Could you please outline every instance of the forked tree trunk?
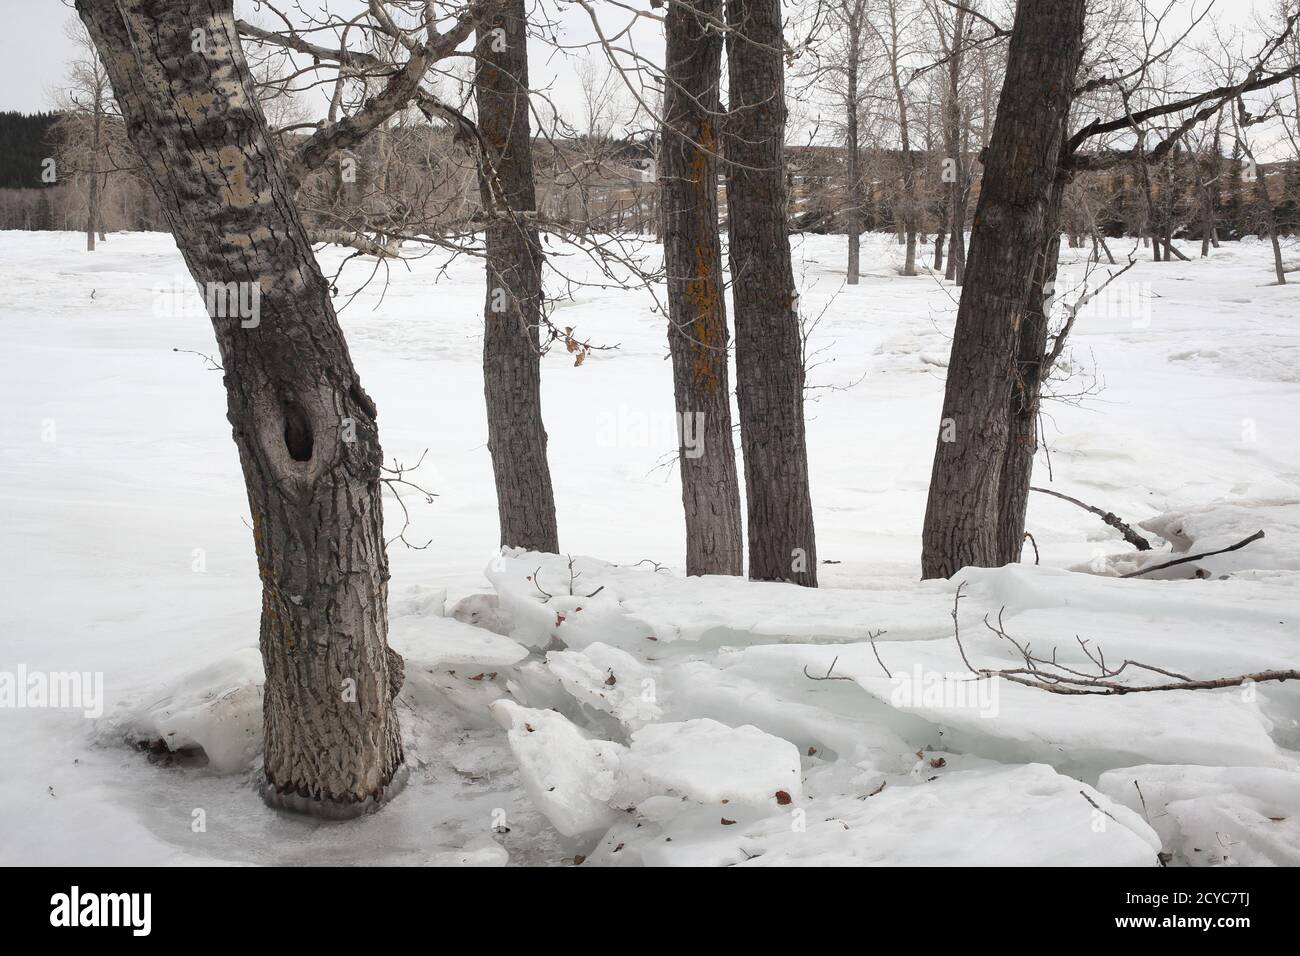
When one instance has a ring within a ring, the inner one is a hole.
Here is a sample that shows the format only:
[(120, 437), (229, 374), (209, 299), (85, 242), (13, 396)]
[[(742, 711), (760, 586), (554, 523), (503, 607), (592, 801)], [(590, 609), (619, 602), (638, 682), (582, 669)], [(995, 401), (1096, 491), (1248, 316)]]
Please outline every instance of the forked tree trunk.
[(673, 368), (675, 404), (679, 430), (679, 459), (687, 537), (687, 573), (740, 575), (743, 571), (741, 508), (732, 425), (728, 363), (728, 332), (718, 223), (717, 164), (722, 34), (708, 23), (722, 18), (722, 0), (695, 0), (689, 5), (672, 0), (666, 16), (665, 79), (659, 179), (662, 191), (663, 234), (670, 324), (668, 335)]
[(1036, 263), (1046, 241), (1047, 218), (1081, 48), (1086, 0), (1023, 0), (1018, 6), (1008, 53), (1007, 74), (989, 147), (953, 342), (923, 530), (922, 571), (924, 578), (948, 577), (964, 566), (993, 566), (999, 561), (998, 536), (1001, 478), (1008, 441), (1008, 404), (1018, 358), (1021, 319), (1033, 284)]
[(273, 804), (333, 817), (358, 815), (381, 802), (403, 762), (395, 698), (402, 681), (402, 659), (386, 645), (387, 564), (382, 525), (379, 447), (375, 406), (362, 388), (265, 124), (235, 29), (230, 0), (78, 0), (77, 7), (107, 67), (125, 122), (192, 276), (207, 299), (224, 367), (228, 412), (246, 483), (263, 592), (260, 643), (266, 674), (264, 709), (266, 796)]
[(808, 475), (803, 407), (805, 374), (799, 318), (787, 230), (787, 190), (783, 162), (786, 112), (783, 88), (781, 0), (728, 0), (726, 7), (730, 110), (724, 127), (731, 276), (735, 310), (737, 382), (746, 490), (750, 577), (757, 580), (785, 580), (812, 587), (817, 583), (816, 551)]
[(529, 112), (525, 0), (505, 0), (502, 13), (477, 32), (475, 94), (480, 131), (495, 153), (491, 182), (492, 204), (487, 210), (485, 316), (483, 359), (489, 447), (494, 469), (501, 545), (553, 553), (559, 550), (554, 497), (547, 455), (547, 436), (541, 415), (539, 342), (542, 305), (541, 273), (543, 260), (536, 224), (536, 199)]
[(1046, 242), (1036, 265), (1033, 283), (1022, 320), (1015, 373), (1012, 384), (1008, 414), (1009, 433), (1001, 478), (997, 564), (1019, 563), (1022, 552), (1032, 474), (1038, 445), (1038, 422), (1044, 366), (1050, 316), (1049, 298), (1054, 295), (1060, 251), (1060, 227), (1061, 208), (1069, 174), (1062, 172), (1054, 183), (1045, 214)]

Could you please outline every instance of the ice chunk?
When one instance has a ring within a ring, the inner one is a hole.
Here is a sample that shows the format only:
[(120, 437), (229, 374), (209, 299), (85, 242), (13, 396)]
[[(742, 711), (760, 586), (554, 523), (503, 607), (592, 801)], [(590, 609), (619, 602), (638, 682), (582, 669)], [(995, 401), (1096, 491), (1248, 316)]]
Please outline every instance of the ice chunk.
[(799, 754), (793, 744), (748, 725), (733, 728), (706, 717), (681, 722), (650, 724), (632, 734), (630, 751), (623, 761), (623, 788), (635, 798), (655, 794), (674, 794), (703, 803), (729, 803), (771, 806), (784, 805), (803, 796)]
[(569, 694), (582, 704), (610, 714), (624, 726), (639, 727), (658, 718), (661, 712), (657, 702), (657, 685), (650, 668), (622, 650), (598, 642), (590, 645), (583, 651), (554, 651), (547, 654), (547, 666)]
[(1146, 765), (1111, 770), (1100, 777), (1098, 789), (1117, 801), (1149, 817), (1166, 850), (1174, 854), (1175, 862), (1190, 865), (1300, 865), (1300, 772), (1264, 767), (1213, 767), (1178, 765)]
[(592, 739), (566, 718), (556, 712), (525, 708), (503, 698), (493, 703), (489, 709), (499, 724), (507, 730), (509, 745), (519, 765), (521, 778), (533, 803), (561, 834), (571, 837), (595, 836), (608, 828), (620, 815), (607, 803), (614, 794), (622, 746), (607, 741)]
[(501, 635), (508, 635), (511, 630), (511, 622), (508, 614), (502, 610), (498, 596), (494, 594), (471, 594), (456, 603), (451, 610), (449, 616), (458, 621)]
[(409, 615), (391, 620), (388, 642), (408, 659), (426, 664), (462, 664), (486, 667), (506, 667), (517, 663), (527, 657), (529, 650), (520, 644), (489, 629), (471, 626), (453, 617)]
[(161, 739), (172, 752), (201, 748), (211, 768), (223, 773), (235, 773), (248, 770), (262, 748), (262, 699), (264, 675), (259, 649), (250, 647), (191, 673), (181, 679), (169, 693), (124, 718), (128, 735), (151, 741)]

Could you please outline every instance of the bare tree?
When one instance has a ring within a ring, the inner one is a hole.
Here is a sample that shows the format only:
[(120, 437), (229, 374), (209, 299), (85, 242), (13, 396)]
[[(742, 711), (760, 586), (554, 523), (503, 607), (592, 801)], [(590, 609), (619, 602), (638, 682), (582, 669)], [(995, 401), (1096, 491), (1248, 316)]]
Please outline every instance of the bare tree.
[(1236, 141), (1247, 161), (1246, 181), (1252, 182), (1256, 203), (1255, 215), (1262, 231), (1268, 238), (1272, 247), (1276, 279), (1279, 285), (1286, 285), (1286, 279), (1278, 230), (1265, 173), (1258, 162), (1250, 140), (1249, 129), (1269, 121), (1271, 109), (1255, 116), (1248, 110), (1242, 97), (1238, 96), (1235, 102), (1234, 127)]
[[(908, 276), (916, 275), (916, 253), (921, 211), (917, 190), (916, 160), (912, 148), (912, 127), (911, 104), (904, 71), (910, 54), (909, 37), (917, 16), (909, 0), (880, 0), (879, 16), (868, 16), (865, 21), (883, 50), (888, 70), (888, 78), (893, 94), (899, 146), (901, 151), (901, 165), (899, 199), (901, 228), (906, 247), (906, 256), (902, 274)], [(884, 22), (877, 25), (877, 18)]]
[(1082, 53), (1085, 0), (1046, 3), (1027, 0), (1018, 6), (1010, 43), (1007, 72), (988, 153), (950, 361), (923, 532), (922, 573), (925, 578), (946, 577), (966, 565), (990, 566), (998, 562), (997, 534), (1000, 482), (1009, 436), (1007, 405), (1008, 384), (1014, 381), (1020, 316), (1028, 301), (1034, 273), (1024, 265), (1038, 262), (1045, 246), (1045, 230), (1077, 67)]
[[(929, 0), (929, 8), (939, 42), (939, 51), (947, 66), (942, 100), (944, 159), (941, 178), (947, 187), (946, 222), (950, 232), (948, 264), (946, 276), (959, 286), (963, 284), (965, 269), (965, 226), (970, 185), (970, 172), (966, 157), (969, 150), (969, 109), (962, 108), (966, 98), (963, 90), (964, 70), (967, 46), (971, 38), (970, 22), (966, 6), (950, 5), (939, 0)], [(940, 240), (936, 238), (935, 262), (937, 268), (942, 259)]]
[(111, 120), (117, 118), (107, 71), (97, 49), (82, 25), (73, 19), (64, 31), (78, 52), (71, 64), (67, 87), (58, 95), (59, 105), (63, 113), (56, 130), (60, 143), (56, 165), (63, 175), (69, 173), (83, 181), (86, 189), (85, 219), (86, 251), (95, 251), (97, 238), (104, 239), (101, 201), (104, 184), (113, 162), (107, 142)]
[[(147, 170), (193, 278), (207, 295), (224, 368), (229, 414), (247, 486), (263, 592), (260, 644), (266, 672), (264, 711), (266, 796), (274, 804), (326, 816), (352, 816), (372, 809), (387, 796), (402, 765), (403, 754), (394, 699), (402, 683), (402, 659), (387, 646), (387, 564), (382, 525), (380, 456), (374, 404), (361, 386), (292, 199), (292, 189), (259, 109), (229, 0), (78, 0), (77, 8), (109, 72), (131, 139)], [(254, 309), (230, 309), (232, 295)]]
[(750, 578), (817, 586), (817, 565), (803, 413), (805, 379), (798, 308), (787, 230), (788, 200), (784, 159), (785, 140), (784, 55), (780, 0), (726, 0), (729, 109), (724, 127), (731, 276), (735, 311), (737, 384), (746, 491)]
[(489, 443), (496, 480), (501, 545), (555, 553), (559, 550), (554, 498), (546, 452), (547, 438), (541, 414), (540, 385), (540, 331), (543, 306), (542, 273), (543, 259), (536, 222), (537, 211), (530, 118), (526, 15), (524, 0), (506, 0), (502, 12), (479, 29), (475, 49), (477, 68), (474, 81), (479, 127), (493, 164), (484, 198), (486, 217), (487, 281), (485, 307), (484, 386), (488, 410)]
[(666, 41), (659, 169), (669, 318), (668, 337), (673, 366), (675, 406), (679, 425), (679, 460), (687, 536), (687, 574), (738, 574), (743, 571), (741, 506), (733, 441), (728, 364), (728, 333), (718, 220), (717, 178), (720, 118), (719, 95), (723, 35), (718, 26), (723, 13), (722, 0), (669, 1), (665, 24)]

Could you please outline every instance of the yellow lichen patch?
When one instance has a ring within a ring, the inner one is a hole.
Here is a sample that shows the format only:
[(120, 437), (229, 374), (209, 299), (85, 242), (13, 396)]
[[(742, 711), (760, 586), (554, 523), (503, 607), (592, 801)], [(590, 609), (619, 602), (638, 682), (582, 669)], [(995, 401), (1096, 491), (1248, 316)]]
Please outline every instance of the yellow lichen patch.
[(256, 197), (249, 187), (245, 157), (241, 149), (233, 144), (221, 148), (218, 154), (219, 165), (226, 180), (226, 185), (222, 187), (223, 197), (232, 205), (238, 207), (247, 207), (254, 203)]
[(224, 78), (218, 85), (218, 90), (225, 99), (227, 107), (233, 109), (244, 108), (247, 104), (242, 83), (237, 76), (232, 75), (228, 78)]
[(689, 324), (687, 333), (691, 339), (691, 375), (696, 385), (707, 391), (716, 391), (721, 385), (716, 369), (719, 361), (726, 361), (720, 351), (724, 343), (725, 332), (722, 326), (721, 311), (709, 255), (702, 244), (697, 243), (695, 249), (696, 277), (688, 282), (685, 297), (695, 314), (694, 320)]
[(206, 111), (216, 103), (216, 95), (211, 92), (199, 94), (181, 94), (177, 96), (176, 102), (188, 120), (192, 123), (199, 123), (204, 120)]

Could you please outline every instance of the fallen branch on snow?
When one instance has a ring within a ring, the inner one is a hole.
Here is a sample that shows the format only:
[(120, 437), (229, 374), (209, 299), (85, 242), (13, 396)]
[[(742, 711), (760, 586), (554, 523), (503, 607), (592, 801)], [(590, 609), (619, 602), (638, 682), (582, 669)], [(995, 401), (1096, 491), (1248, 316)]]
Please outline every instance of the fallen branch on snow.
[[(1212, 689), (1275, 681), (1300, 680), (1300, 669), (1280, 669), (1207, 679), (1196, 679), (1162, 668), (1126, 659), (1117, 667), (1108, 666), (1101, 648), (1090, 649), (1088, 641), (1075, 637), (1082, 651), (1096, 669), (1095, 675), (1057, 662), (1055, 648), (1048, 658), (1036, 656), (1029, 645), (1018, 641), (1006, 633), (1002, 620), (1004, 608), (999, 611), (996, 626), (985, 615), (984, 624), (990, 631), (1013, 646), (1024, 662), (1022, 667), (1004, 668), (977, 668), (970, 661), (961, 640), (958, 622), (958, 610), (965, 586), (963, 581), (957, 589), (951, 614), (954, 624), (954, 637), (965, 666), (979, 679), (999, 677), (1011, 682), (1061, 695), (1120, 696), (1132, 693)], [(1123, 684), (1114, 679), (1131, 667), (1172, 678), (1170, 682), (1146, 684)]]
[(1100, 517), (1104, 523), (1113, 527), (1120, 532), (1126, 541), (1140, 551), (1147, 551), (1152, 549), (1149, 541), (1140, 535), (1128, 524), (1113, 513), (1101, 509), (1064, 494), (1052, 490), (1031, 486), (1031, 491), (1053, 496), (1072, 503)]
[(1252, 535), (1228, 547), (1214, 551), (1191, 555), (1160, 564), (1151, 566), (1122, 575), (1123, 578), (1137, 577), (1151, 572), (1187, 563), (1207, 557), (1230, 552), (1240, 549), (1255, 541), (1265, 537), (1265, 532), (1261, 529)]

